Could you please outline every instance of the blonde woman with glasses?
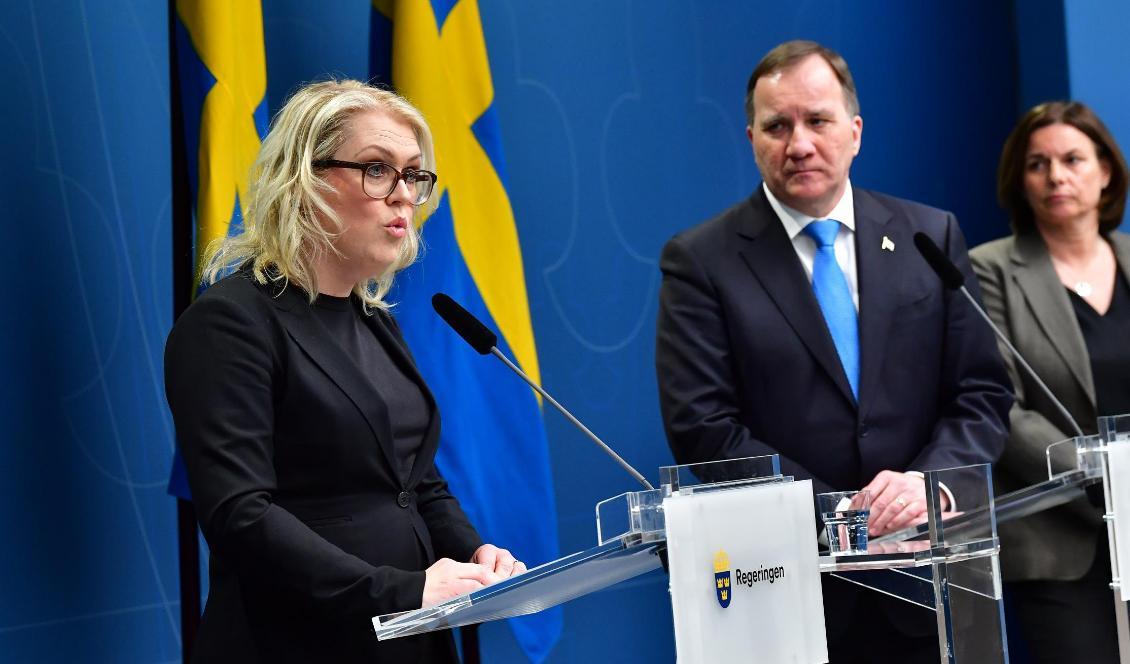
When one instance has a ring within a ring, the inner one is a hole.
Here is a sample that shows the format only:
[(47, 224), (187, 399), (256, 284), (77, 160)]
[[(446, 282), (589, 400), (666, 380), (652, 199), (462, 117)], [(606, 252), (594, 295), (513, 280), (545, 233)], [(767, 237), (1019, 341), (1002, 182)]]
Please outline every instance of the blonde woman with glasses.
[(210, 591), (193, 659), (210, 662), (457, 662), (450, 632), (377, 642), (370, 617), (432, 605), (525, 570), (509, 552), (482, 542), (434, 465), (440, 425), (435, 402), (414, 364), (385, 299), (396, 273), (417, 258), (417, 214), (429, 203), (437, 180), (431, 134), (421, 113), (397, 94), (354, 81), (310, 84), (293, 95), (275, 119), (254, 167), (243, 232), (210, 248), (202, 279), (211, 285), (176, 322), (165, 350), (166, 389), (200, 524), (211, 551)]

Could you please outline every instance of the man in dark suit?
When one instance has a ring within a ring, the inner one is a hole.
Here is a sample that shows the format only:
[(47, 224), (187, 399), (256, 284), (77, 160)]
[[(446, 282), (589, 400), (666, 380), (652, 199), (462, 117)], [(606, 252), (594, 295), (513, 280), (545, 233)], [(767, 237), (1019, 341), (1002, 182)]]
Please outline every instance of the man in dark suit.
[[(660, 264), (664, 275), (658, 322), (657, 365), (662, 411), (669, 443), (680, 464), (779, 453), (783, 473), (812, 481), (815, 492), (868, 488), (872, 494), (871, 535), (895, 531), (922, 518), (926, 508), (922, 471), (995, 461), (1002, 450), (1012, 396), (992, 334), (967, 303), (947, 291), (912, 246), (915, 232), (927, 233), (968, 276), (972, 276), (962, 234), (952, 213), (852, 187), (848, 170), (861, 145), (862, 123), (851, 73), (839, 54), (812, 42), (795, 41), (775, 47), (754, 70), (747, 89), (748, 136), (764, 183), (748, 198), (713, 219), (678, 235), (665, 246)], [(937, 642), (928, 620), (895, 626), (866, 610), (874, 596), (825, 586), (826, 607), (840, 615), (827, 621), (832, 661), (937, 661)], [(962, 498), (946, 493), (946, 508)], [(869, 650), (856, 653), (864, 638)]]

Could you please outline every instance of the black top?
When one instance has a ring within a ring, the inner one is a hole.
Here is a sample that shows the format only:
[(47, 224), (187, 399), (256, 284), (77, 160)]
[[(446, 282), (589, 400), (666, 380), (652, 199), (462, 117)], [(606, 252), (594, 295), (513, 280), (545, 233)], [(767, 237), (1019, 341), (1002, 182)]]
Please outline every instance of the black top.
[(365, 322), (361, 303), (351, 298), (334, 297), (319, 293), (312, 309), (314, 317), (324, 325), (349, 357), (353, 358), (388, 406), (398, 473), (402, 481), (406, 482), (428, 427), (430, 414), (428, 406), (419, 388), (392, 359), (388, 351)]
[[(175, 322), (164, 351), (166, 390), (199, 521), (211, 552), (209, 597), (194, 644), (193, 661), (209, 663), (323, 662), (370, 664), (377, 662), (459, 662), (449, 631), (378, 642), (374, 637), (371, 617), (419, 608), (429, 566), (439, 559), (469, 560), (482, 542), (434, 465), (441, 419), (426, 384), (419, 377), (394, 320), (382, 312), (360, 319), (400, 371), (382, 374), (346, 353), (314, 312), (306, 293), (285, 279), (258, 284), (249, 270), (243, 269), (206, 289)], [(373, 384), (400, 372), (414, 380), (429, 409), (428, 425), (407, 482), (400, 477), (391, 421), (400, 418)]]
[(1068, 289), (1090, 359), (1099, 416), (1130, 414), (1130, 328), (1130, 286), (1121, 270), (1116, 269), (1115, 286), (1110, 306), (1105, 314), (1101, 315), (1073, 290)]

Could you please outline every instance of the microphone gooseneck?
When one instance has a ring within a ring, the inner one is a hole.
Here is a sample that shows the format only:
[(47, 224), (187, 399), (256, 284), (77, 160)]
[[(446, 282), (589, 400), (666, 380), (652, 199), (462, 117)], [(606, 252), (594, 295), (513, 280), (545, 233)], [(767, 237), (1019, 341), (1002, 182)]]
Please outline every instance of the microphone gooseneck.
[(493, 354), (547, 401), (563, 414), (570, 422), (584, 433), (627, 472), (648, 490), (655, 489), (642, 474), (629, 464), (542, 388), (533, 381), (515, 364), (497, 348), (497, 336), (473, 315), (444, 293), (436, 293), (432, 298), (433, 307), (441, 318), (461, 337), (480, 354)]
[(964, 285), (965, 277), (957, 267), (925, 233), (919, 232), (914, 234), (914, 244), (920, 253), (949, 290), (959, 290), (993, 331), (996, 336), (1055, 406), (1060, 413), (1073, 428), (1077, 437), (1084, 437), (1082, 429), (1064, 406), (993, 321)]

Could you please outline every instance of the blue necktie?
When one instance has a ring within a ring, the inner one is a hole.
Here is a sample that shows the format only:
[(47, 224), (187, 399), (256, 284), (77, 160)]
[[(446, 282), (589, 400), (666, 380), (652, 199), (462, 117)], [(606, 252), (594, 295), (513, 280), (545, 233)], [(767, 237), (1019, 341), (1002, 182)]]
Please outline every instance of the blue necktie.
[(849, 286), (835, 256), (834, 243), (840, 227), (840, 222), (833, 220), (818, 220), (810, 222), (802, 231), (814, 240), (817, 246), (813, 267), (813, 288), (854, 396), (858, 397), (858, 387), (860, 367), (857, 314)]

